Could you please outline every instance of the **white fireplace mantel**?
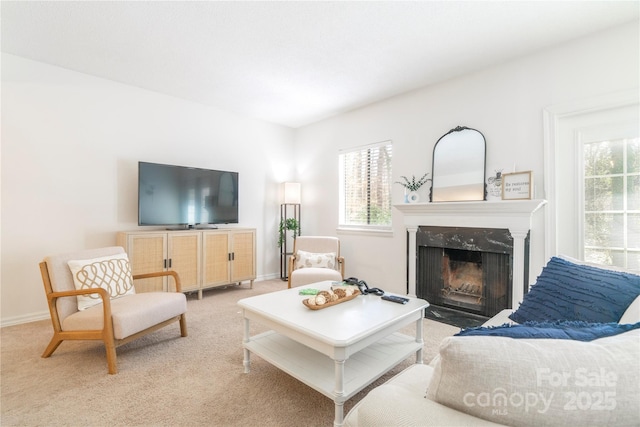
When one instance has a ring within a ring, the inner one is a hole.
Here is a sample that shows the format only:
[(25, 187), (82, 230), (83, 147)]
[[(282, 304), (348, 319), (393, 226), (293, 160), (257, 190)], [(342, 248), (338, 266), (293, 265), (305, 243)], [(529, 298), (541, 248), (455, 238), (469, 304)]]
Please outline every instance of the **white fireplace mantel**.
[(407, 203), (393, 206), (403, 213), (405, 227), (409, 235), (408, 259), (409, 295), (416, 296), (416, 259), (417, 255), (416, 240), (416, 234), (419, 226), (464, 227), (508, 229), (514, 239), (513, 272), (512, 307), (516, 308), (523, 299), (525, 255), (525, 239), (532, 225), (532, 214), (546, 204), (546, 200), (538, 200), (481, 201), (471, 202), (445, 202), (423, 203)]

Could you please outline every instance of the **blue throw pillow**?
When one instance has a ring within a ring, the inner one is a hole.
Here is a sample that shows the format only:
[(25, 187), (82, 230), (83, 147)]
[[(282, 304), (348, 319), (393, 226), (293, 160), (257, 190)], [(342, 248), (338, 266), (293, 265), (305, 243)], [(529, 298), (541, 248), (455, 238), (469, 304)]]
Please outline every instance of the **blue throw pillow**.
[(595, 339), (616, 335), (631, 330), (640, 328), (640, 322), (635, 324), (601, 323), (591, 323), (575, 321), (566, 321), (562, 322), (527, 322), (523, 324), (511, 325), (507, 324), (495, 327), (479, 327), (464, 329), (454, 336), (496, 336), (529, 339), (566, 339), (582, 341), (591, 341)]
[(609, 270), (588, 265), (576, 264), (554, 256), (543, 269), (535, 284), (525, 296), (519, 308), (508, 317), (512, 320), (521, 324), (530, 321), (538, 321), (574, 320), (594, 323), (618, 322), (627, 308), (640, 293), (640, 276), (625, 272)]

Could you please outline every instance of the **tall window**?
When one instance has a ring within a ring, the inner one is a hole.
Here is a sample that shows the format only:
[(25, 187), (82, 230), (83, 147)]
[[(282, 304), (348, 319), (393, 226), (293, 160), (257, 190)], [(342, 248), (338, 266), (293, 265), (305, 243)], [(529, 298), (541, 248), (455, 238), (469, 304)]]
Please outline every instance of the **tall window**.
[(584, 143), (583, 148), (584, 182), (584, 258), (588, 261), (640, 270), (640, 137), (629, 139), (606, 140)]
[(340, 225), (348, 227), (390, 229), (391, 225), (392, 158), (392, 141), (383, 142), (348, 150), (344, 150), (339, 153), (340, 187)]
[(640, 271), (640, 155), (639, 151), (640, 127), (640, 106), (638, 102), (637, 91), (629, 90), (545, 108), (546, 143), (545, 148), (545, 195), (549, 202), (545, 219), (547, 256), (561, 254), (591, 262), (607, 264)]

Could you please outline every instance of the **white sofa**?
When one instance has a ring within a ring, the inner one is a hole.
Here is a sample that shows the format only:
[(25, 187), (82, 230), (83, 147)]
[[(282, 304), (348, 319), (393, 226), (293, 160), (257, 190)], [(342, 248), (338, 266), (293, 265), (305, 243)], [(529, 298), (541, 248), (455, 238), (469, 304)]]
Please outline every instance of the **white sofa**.
[[(352, 408), (345, 418), (344, 425), (349, 427), (366, 426), (493, 426), (500, 425), (523, 426), (608, 425), (625, 426), (640, 425), (640, 327), (640, 296), (625, 308), (617, 323), (634, 329), (612, 336), (585, 341), (567, 339), (515, 338), (496, 336), (453, 336), (442, 341), (439, 354), (429, 365), (413, 365), (372, 391)], [(513, 310), (503, 310), (482, 326), (498, 327), (505, 324), (516, 324), (509, 317)], [(632, 285), (640, 287), (640, 275), (637, 280), (633, 279)]]

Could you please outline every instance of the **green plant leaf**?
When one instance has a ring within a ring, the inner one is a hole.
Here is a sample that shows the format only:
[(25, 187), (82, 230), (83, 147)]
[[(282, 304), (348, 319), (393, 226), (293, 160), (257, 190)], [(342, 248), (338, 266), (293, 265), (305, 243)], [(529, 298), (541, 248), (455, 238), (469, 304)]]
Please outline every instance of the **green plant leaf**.
[(428, 177), (429, 173), (426, 173), (417, 181), (415, 175), (413, 175), (410, 181), (405, 175), (400, 177), (404, 181), (395, 181), (410, 191), (416, 191), (423, 185), (428, 182), (432, 180)]
[(278, 247), (282, 247), (286, 238), (286, 231), (294, 231), (293, 236), (294, 240), (300, 233), (300, 225), (298, 220), (294, 218), (287, 218), (281, 220), (279, 226), (279, 234)]

